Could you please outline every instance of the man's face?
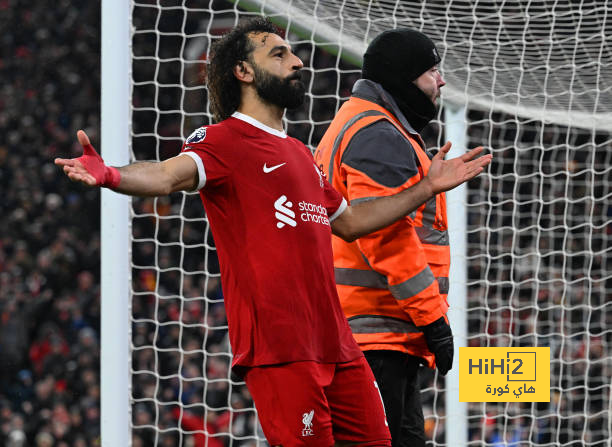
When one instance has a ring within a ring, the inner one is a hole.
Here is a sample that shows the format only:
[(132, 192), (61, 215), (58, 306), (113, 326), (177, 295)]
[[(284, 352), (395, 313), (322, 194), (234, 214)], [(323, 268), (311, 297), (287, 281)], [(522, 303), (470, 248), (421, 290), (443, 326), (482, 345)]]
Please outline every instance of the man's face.
[(303, 103), (306, 89), (301, 79), (300, 71), (303, 67), (302, 61), (294, 54), (286, 41), (276, 34), (264, 33), (257, 33), (250, 36), (255, 46), (250, 58), (250, 63), (253, 68), (255, 87), (260, 98), (271, 104), (290, 109), (298, 107)]
[(445, 85), (445, 83), (439, 70), (437, 65), (436, 65), (419, 76), (413, 83), (429, 97), (433, 104), (437, 106), (437, 101), (440, 96), (440, 88)]

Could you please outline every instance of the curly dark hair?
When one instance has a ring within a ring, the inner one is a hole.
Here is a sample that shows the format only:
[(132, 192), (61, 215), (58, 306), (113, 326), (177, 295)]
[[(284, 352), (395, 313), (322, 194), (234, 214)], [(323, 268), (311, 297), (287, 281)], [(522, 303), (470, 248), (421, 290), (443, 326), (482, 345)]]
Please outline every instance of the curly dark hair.
[(241, 61), (247, 61), (254, 48), (253, 44), (248, 35), (252, 33), (268, 33), (281, 34), (279, 29), (266, 17), (257, 16), (242, 22), (221, 38), (212, 44), (207, 72), (207, 81), (210, 105), (214, 118), (218, 122), (230, 117), (237, 109), (240, 103), (241, 97), (240, 83), (233, 73), (233, 67)]

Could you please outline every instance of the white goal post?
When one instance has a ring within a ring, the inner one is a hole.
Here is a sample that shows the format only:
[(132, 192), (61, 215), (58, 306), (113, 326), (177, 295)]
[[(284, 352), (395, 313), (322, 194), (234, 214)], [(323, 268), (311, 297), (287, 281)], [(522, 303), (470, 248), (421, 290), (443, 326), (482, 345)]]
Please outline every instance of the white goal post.
[[(517, 404), (459, 403), (457, 367), (444, 379), (423, 368), (420, 376), (429, 445), (605, 446), (611, 438), (612, 316), (612, 78), (612, 1), (528, 0), (428, 0), (421, 2), (390, 0), (102, 0), (102, 155), (110, 165), (175, 156), (184, 138), (197, 127), (211, 123), (203, 74), (209, 42), (248, 15), (267, 15), (284, 30), (295, 52), (304, 62), (308, 92), (305, 106), (286, 115), (287, 131), (313, 149), (360, 74), (361, 55), (373, 37), (383, 30), (405, 25), (423, 31), (435, 41), (442, 56), (441, 70), (446, 81), (439, 116), (422, 133), (431, 149), (451, 139), (454, 156), (481, 144), (495, 157), (488, 171), (448, 194), (452, 260), (449, 310), (457, 346), (546, 346), (551, 348), (551, 403)], [(214, 242), (198, 194), (181, 193), (158, 199), (127, 198), (105, 190), (102, 197), (102, 445), (250, 446), (265, 445), (247, 388), (228, 371), (231, 358)]]
[[(130, 288), (131, 269), (130, 264), (130, 199), (104, 188), (101, 192), (101, 348), (100, 362), (101, 400), (100, 419), (102, 442), (105, 447), (131, 445), (130, 360)], [(107, 164), (122, 167), (130, 162), (130, 129), (131, 67), (130, 42), (131, 9), (129, 2), (122, 0), (103, 0), (101, 6), (102, 32), (101, 47), (101, 154)]]

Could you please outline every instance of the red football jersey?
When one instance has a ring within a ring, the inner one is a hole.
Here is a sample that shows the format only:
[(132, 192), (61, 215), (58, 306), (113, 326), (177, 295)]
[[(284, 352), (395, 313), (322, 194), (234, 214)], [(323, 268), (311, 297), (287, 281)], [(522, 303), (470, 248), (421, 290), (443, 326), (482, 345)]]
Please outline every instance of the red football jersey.
[(245, 367), (308, 360), (323, 362), (346, 362), (361, 356), (339, 303), (334, 278), (330, 222), (346, 209), (346, 201), (330, 185), (316, 166), (311, 153), (302, 143), (243, 114), (237, 113), (220, 123), (197, 129), (183, 145), (183, 154), (191, 156), (198, 166), (200, 195), (208, 217), (218, 252), (230, 340), (234, 356), (233, 365)]

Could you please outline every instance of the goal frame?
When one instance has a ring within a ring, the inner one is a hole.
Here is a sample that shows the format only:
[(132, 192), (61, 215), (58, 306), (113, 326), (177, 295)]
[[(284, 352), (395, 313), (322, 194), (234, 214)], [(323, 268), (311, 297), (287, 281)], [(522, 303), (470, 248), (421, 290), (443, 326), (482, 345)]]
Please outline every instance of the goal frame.
[[(130, 319), (131, 299), (130, 197), (102, 188), (101, 195), (101, 362), (100, 368), (101, 386), (101, 439), (103, 447), (121, 445), (131, 446), (131, 359), (130, 355), (131, 337)], [(103, 0), (101, 7), (102, 16), (101, 39), (101, 154), (109, 165), (125, 165), (130, 162), (131, 34), (132, 1)], [(458, 348), (465, 345), (467, 337), (465, 306), (466, 268), (465, 264), (466, 234), (465, 184), (448, 193), (450, 221), (454, 225), (448, 230), (453, 243), (453, 252), (459, 262), (453, 262), (450, 283), (454, 306), (449, 314), (455, 337), (455, 357), (458, 362)], [(447, 441), (452, 438), (457, 445), (467, 445), (467, 406), (458, 400), (458, 373), (456, 367), (446, 378), (447, 395), (446, 404)], [(455, 157), (464, 152), (466, 143), (465, 107), (446, 103), (447, 138), (455, 142), (448, 157)], [(343, 53), (353, 64), (361, 60), (353, 47)], [(256, 2), (252, 2), (249, 9), (253, 10)], [(248, 3), (243, 1), (240, 6), (245, 7)], [(323, 37), (319, 43), (325, 46)]]
[[(131, 198), (102, 188), (101, 199), (101, 432), (103, 446), (132, 445), (131, 426), (131, 329), (130, 325), (131, 305), (131, 261), (130, 220)], [(102, 56), (101, 97), (101, 154), (109, 165), (124, 165), (130, 163), (131, 143), (131, 19), (133, 4), (131, 0), (102, 0)], [(467, 232), (466, 185), (461, 185), (448, 193), (449, 234), (453, 256), (450, 275), (450, 294), (452, 301), (449, 316), (455, 339), (455, 366), (446, 377), (446, 445), (468, 445), (467, 404), (459, 402), (458, 348), (467, 344), (466, 259), (467, 248), (466, 239)], [(445, 139), (454, 142), (448, 158), (456, 157), (464, 153), (467, 145), (466, 107), (446, 99), (444, 103)], [(342, 57), (354, 64), (360, 64), (362, 46), (342, 47)], [(316, 44), (325, 48), (333, 30), (320, 26), (321, 33), (310, 36)], [(230, 0), (252, 12), (257, 10), (258, 0)], [(299, 22), (289, 20), (280, 24), (299, 34), (310, 34), (307, 28), (299, 30)], [(278, 15), (278, 11), (260, 11)]]
[[(131, 446), (130, 357), (131, 332), (130, 323), (130, 295), (131, 285), (130, 252), (130, 215), (131, 199), (127, 196), (116, 193), (106, 188), (101, 188), (101, 284), (100, 289), (101, 311), (101, 353), (100, 357), (101, 415), (101, 442), (103, 447)], [(132, 0), (101, 0), (101, 154), (108, 165), (121, 166), (129, 163), (130, 155), (131, 37), (131, 22)]]

